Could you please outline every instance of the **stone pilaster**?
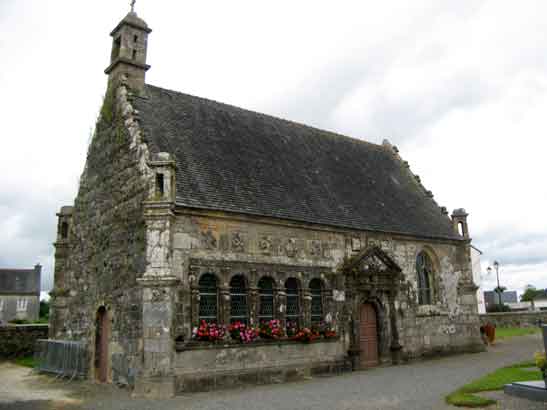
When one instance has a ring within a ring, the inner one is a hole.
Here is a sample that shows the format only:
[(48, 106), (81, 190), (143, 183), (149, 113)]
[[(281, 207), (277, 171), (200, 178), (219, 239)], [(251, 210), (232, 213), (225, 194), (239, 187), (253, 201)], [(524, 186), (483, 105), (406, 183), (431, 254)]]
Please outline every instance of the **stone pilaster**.
[(165, 276), (155, 276), (147, 275), (137, 281), (142, 286), (143, 316), (143, 369), (136, 381), (134, 395), (138, 397), (157, 398), (172, 397), (175, 393), (175, 381), (173, 371), (174, 339), (173, 328), (175, 316), (176, 296), (176, 287), (179, 281), (175, 277)]
[(72, 224), (73, 207), (69, 206), (63, 206), (57, 215), (58, 219), (57, 234), (56, 241), (53, 245), (55, 249), (54, 280), (54, 286), (50, 293), (52, 298), (49, 328), (49, 338), (57, 338), (62, 337), (65, 322), (67, 315), (67, 300), (68, 292), (67, 263), (69, 256), (70, 232)]
[(249, 291), (248, 310), (249, 308), (249, 322), (251, 326), (258, 325), (259, 323), (258, 315), (259, 309), (259, 293), (257, 288), (251, 288)]
[(282, 329), (285, 329), (286, 325), (286, 307), (287, 309), (286, 302), (287, 304), (286, 298), (286, 294), (284, 288), (278, 290), (274, 295), (274, 303), (275, 311), (274, 313), (275, 319), (279, 319)]
[[(166, 169), (174, 170), (174, 166), (169, 160), (169, 156), (163, 156), (159, 153), (160, 161), (151, 161), (149, 165), (153, 172), (155, 179), (150, 188), (149, 198), (144, 204), (144, 216), (146, 227), (146, 270), (143, 276), (136, 280), (142, 288), (143, 354), (143, 369), (136, 381), (134, 395), (151, 398), (170, 397), (175, 394), (175, 381), (173, 371), (173, 365), (176, 311), (177, 303), (177, 287), (180, 280), (172, 275), (172, 234), (174, 219), (174, 191), (170, 188), (174, 182), (174, 175), (165, 177)], [(162, 178), (155, 178), (161, 171)]]
[(230, 290), (229, 286), (225, 286), (224, 284), (219, 287), (219, 295), (218, 314), (219, 322), (223, 324), (230, 324), (231, 299), (230, 294)]
[(305, 288), (306, 289), (302, 289), (301, 296), (302, 294), (302, 305), (300, 310), (301, 314), (301, 324), (305, 327), (309, 328), (311, 325), (311, 293), (309, 289)]

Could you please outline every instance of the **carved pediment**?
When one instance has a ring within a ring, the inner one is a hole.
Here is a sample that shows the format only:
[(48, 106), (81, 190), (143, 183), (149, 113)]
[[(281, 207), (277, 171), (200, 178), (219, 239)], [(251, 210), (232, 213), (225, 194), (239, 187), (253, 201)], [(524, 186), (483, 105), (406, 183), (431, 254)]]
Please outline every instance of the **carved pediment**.
[(378, 247), (375, 246), (367, 248), (358, 254), (345, 261), (341, 269), (347, 280), (347, 283), (350, 287), (383, 289), (389, 290), (398, 285), (399, 280), (401, 277), (401, 268), (395, 263), (391, 257)]

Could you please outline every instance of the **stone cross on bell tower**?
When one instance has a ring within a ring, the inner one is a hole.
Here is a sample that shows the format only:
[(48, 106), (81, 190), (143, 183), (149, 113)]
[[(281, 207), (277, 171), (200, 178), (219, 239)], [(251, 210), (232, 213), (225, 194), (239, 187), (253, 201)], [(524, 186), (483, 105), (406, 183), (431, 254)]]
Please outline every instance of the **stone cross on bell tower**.
[(145, 73), (151, 67), (146, 62), (148, 34), (152, 31), (144, 20), (138, 17), (134, 10), (135, 0), (131, 1), (131, 10), (120, 22), (110, 34), (113, 38), (110, 65), (106, 68), (105, 73), (109, 75), (109, 82), (114, 81), (119, 81), (123, 75), (127, 77), (127, 81), (130, 87), (136, 91), (142, 90), (145, 82)]

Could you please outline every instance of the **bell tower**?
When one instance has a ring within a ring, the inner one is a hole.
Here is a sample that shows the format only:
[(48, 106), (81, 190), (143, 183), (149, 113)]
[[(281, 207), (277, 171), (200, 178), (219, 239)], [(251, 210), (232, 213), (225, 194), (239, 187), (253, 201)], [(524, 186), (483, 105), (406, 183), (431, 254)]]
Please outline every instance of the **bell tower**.
[(134, 1), (131, 2), (131, 10), (119, 23), (110, 34), (113, 39), (110, 64), (104, 72), (109, 75), (109, 82), (115, 81), (119, 81), (122, 74), (127, 78), (127, 82), (134, 91), (139, 91), (144, 88), (146, 71), (151, 67), (146, 64), (148, 34), (152, 31), (144, 20), (138, 17), (134, 9)]

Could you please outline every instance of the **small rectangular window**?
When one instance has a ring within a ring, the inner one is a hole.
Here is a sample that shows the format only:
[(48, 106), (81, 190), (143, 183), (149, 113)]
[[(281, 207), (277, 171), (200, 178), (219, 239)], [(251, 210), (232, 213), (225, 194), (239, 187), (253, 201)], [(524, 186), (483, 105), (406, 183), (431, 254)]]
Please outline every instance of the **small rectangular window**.
[(161, 173), (157, 173), (156, 176), (156, 193), (158, 196), (163, 197), (164, 195), (164, 175)]
[(135, 44), (138, 40), (138, 36), (136, 35), (134, 35), (134, 38), (133, 39)]
[(137, 51), (136, 49), (133, 49), (132, 54), (132, 59), (134, 60), (136, 59)]

